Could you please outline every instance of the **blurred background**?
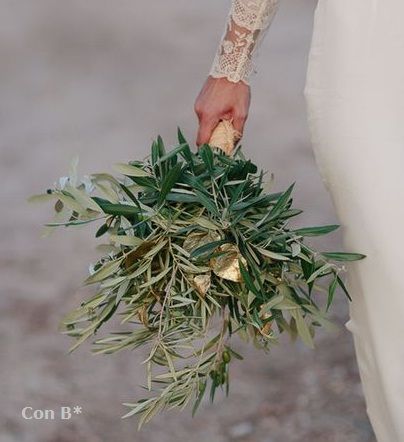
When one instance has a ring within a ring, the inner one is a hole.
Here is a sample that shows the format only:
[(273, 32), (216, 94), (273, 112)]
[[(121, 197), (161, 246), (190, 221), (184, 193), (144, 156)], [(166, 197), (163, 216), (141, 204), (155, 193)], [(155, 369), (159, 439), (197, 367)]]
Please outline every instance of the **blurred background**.
[[(285, 340), (267, 355), (239, 343), (235, 346), (246, 358), (233, 364), (230, 399), (219, 394), (214, 405), (205, 402), (194, 420), (187, 409), (185, 413), (170, 412), (158, 417), (138, 433), (136, 419), (120, 420), (126, 409), (121, 405), (142, 395), (139, 385), (144, 382), (141, 350), (109, 356), (92, 356), (87, 345), (70, 355), (66, 352), (73, 341), (57, 332), (58, 320), (93, 290), (79, 287), (87, 274), (88, 264), (96, 260), (94, 227), (56, 231), (52, 238), (41, 239), (41, 225), (51, 219), (51, 207), (27, 205), (26, 198), (33, 193), (41, 193), (67, 172), (72, 156), (80, 156), (80, 174), (109, 170), (112, 164), (146, 156), (153, 138), (161, 134), (168, 145), (175, 143), (177, 124), (193, 144), (197, 128), (192, 104), (207, 74), (224, 27), (230, 2), (213, 0), (155, 0), (150, 2), (135, 0), (0, 0), (0, 75), (1, 177), (0, 258), (1, 302), (0, 344), (1, 442), (70, 442), (74, 441), (245, 442), (366, 442), (375, 440), (367, 418), (355, 359), (351, 334), (343, 327), (347, 319), (347, 302), (341, 293), (331, 315), (340, 326), (336, 333), (320, 332), (316, 352)], [(315, 0), (284, 1), (260, 51), (257, 74), (252, 81), (252, 107), (243, 143), (246, 154), (263, 168), (275, 173), (275, 188), (280, 191), (296, 180), (295, 205), (305, 210), (298, 225), (317, 225), (337, 222), (332, 203), (315, 166), (306, 125), (303, 91)], [(21, 408), (49, 409), (79, 405), (84, 411), (70, 420), (23, 420)], [(323, 249), (341, 247), (341, 232), (316, 240), (313, 245)]]

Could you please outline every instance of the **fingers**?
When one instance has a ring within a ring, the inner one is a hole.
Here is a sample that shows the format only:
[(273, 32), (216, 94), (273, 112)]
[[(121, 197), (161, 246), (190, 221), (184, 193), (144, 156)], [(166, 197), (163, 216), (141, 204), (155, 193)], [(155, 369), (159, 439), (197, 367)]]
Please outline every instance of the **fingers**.
[[(205, 143), (209, 143), (213, 130), (215, 129), (221, 118), (215, 117), (217, 118), (211, 117), (207, 118), (202, 115), (199, 121), (199, 126), (196, 143), (198, 147)], [(238, 140), (242, 137), (246, 120), (247, 120), (247, 114), (240, 112), (233, 114), (233, 116), (225, 115), (222, 119), (231, 119), (234, 128), (238, 134)]]
[(247, 120), (248, 115), (246, 113), (242, 112), (235, 112), (234, 116), (233, 117), (233, 126), (238, 133), (239, 135), (239, 139), (242, 137), (246, 120)]
[(199, 125), (196, 143), (198, 147), (202, 144), (209, 143), (213, 131), (221, 119), (227, 120), (231, 120), (235, 129), (241, 137), (247, 117), (250, 101), (250, 90), (249, 86), (242, 82), (235, 83), (230, 81), (225, 78), (214, 78), (209, 76), (202, 88), (194, 104), (194, 108), (199, 120)]
[(213, 131), (217, 125), (220, 119), (216, 118), (210, 118), (202, 117), (199, 122), (199, 126), (196, 143), (198, 147), (203, 144), (208, 143), (212, 134)]

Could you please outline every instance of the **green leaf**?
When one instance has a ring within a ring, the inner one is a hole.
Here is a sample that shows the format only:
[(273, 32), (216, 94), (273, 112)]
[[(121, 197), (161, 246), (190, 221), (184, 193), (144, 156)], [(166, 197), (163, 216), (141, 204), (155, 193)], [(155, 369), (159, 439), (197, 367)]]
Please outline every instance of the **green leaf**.
[(290, 258), (286, 256), (280, 254), (266, 249), (261, 247), (255, 246), (254, 246), (259, 252), (261, 254), (266, 257), (268, 257), (275, 260), (286, 261), (290, 260)]
[(131, 177), (150, 177), (150, 173), (138, 167), (128, 164), (122, 163), (118, 163), (113, 166), (114, 170), (115, 170), (124, 175)]
[(104, 199), (97, 197), (92, 197), (94, 200), (106, 214), (118, 216), (132, 216), (137, 214), (140, 212), (139, 208), (131, 205), (123, 204), (110, 203), (110, 202)]
[(100, 211), (100, 208), (89, 194), (87, 194), (84, 190), (77, 188), (74, 187), (70, 185), (66, 185), (65, 190), (71, 194), (72, 196), (82, 207), (91, 209), (95, 211)]
[(293, 233), (297, 235), (306, 237), (313, 236), (318, 236), (327, 234), (333, 231), (334, 231), (340, 227), (339, 225), (324, 225), (326, 226), (312, 227), (308, 227), (295, 230), (292, 230), (291, 233)]
[(171, 267), (167, 267), (166, 269), (157, 275), (151, 278), (146, 282), (141, 285), (140, 284), (140, 288), (143, 288), (152, 286), (164, 278), (167, 273), (173, 269)]
[(192, 222), (196, 224), (200, 225), (200, 226), (210, 230), (220, 230), (220, 227), (211, 220), (207, 218), (203, 217), (199, 217), (192, 219)]
[(123, 419), (127, 418), (136, 414), (138, 414), (142, 412), (149, 404), (154, 402), (155, 398), (153, 396), (153, 398), (141, 400), (134, 404), (128, 403), (123, 403), (124, 406), (130, 407), (133, 409), (121, 417)]
[(322, 255), (327, 258), (332, 260), (339, 261), (355, 261), (364, 259), (367, 256), (362, 254), (356, 253), (335, 252), (322, 252)]
[(303, 214), (303, 210), (299, 209), (290, 209), (286, 210), (278, 216), (281, 217), (279, 218), (286, 219), (291, 218), (301, 214), (302, 212)]
[(188, 185), (192, 190), (198, 189), (198, 190), (206, 195), (207, 193), (205, 188), (200, 179), (194, 175), (186, 172), (184, 172), (182, 179), (183, 183)]
[(328, 294), (326, 310), (327, 312), (333, 301), (335, 292), (336, 290), (338, 281), (337, 280), (337, 276), (335, 276), (329, 287)]
[(182, 133), (179, 127), (177, 129), (177, 133), (178, 141), (181, 145), (185, 145), (184, 150), (180, 152), (180, 153), (184, 158), (187, 162), (189, 166), (193, 169), (193, 158), (194, 154), (190, 151), (189, 144)]
[(95, 180), (94, 185), (96, 189), (106, 200), (110, 202), (116, 203), (120, 202), (116, 191), (109, 183), (105, 184), (96, 181)]
[(284, 301), (285, 297), (282, 295), (277, 295), (272, 298), (266, 303), (261, 307), (261, 314), (270, 313), (271, 309), (275, 307), (275, 306), (283, 301)]
[(49, 227), (68, 226), (77, 226), (91, 223), (92, 222), (102, 219), (106, 218), (105, 217), (101, 217), (99, 218), (93, 218), (86, 220), (75, 220), (63, 222), (46, 223), (45, 226)]
[(160, 157), (160, 154), (158, 145), (156, 141), (154, 141), (152, 142), (151, 151), (151, 163), (154, 167)]
[(134, 236), (124, 235), (110, 235), (110, 241), (121, 245), (136, 247), (143, 243), (145, 241), (142, 239)]
[(165, 200), (168, 201), (174, 202), (189, 203), (194, 203), (198, 202), (198, 198), (194, 195), (178, 192), (170, 192), (166, 195)]
[(231, 199), (229, 205), (229, 210), (233, 210), (234, 206), (234, 205), (238, 204), (239, 199), (247, 184), (248, 183), (244, 180), (242, 180), (242, 182), (233, 190), (232, 188), (230, 192), (231, 194)]
[(305, 344), (310, 348), (314, 348), (314, 344), (309, 328), (304, 319), (300, 310), (301, 309), (297, 309), (293, 310), (289, 310), (294, 320), (295, 318), (297, 331), (300, 337)]
[(95, 235), (96, 239), (97, 238), (105, 234), (109, 229), (109, 228), (108, 224), (105, 223), (100, 226)]
[(86, 207), (84, 207), (77, 201), (71, 196), (68, 195), (64, 193), (60, 193), (59, 192), (58, 197), (63, 203), (65, 205), (71, 209), (82, 215), (84, 215), (86, 211)]
[(254, 284), (254, 283), (247, 269), (244, 265), (241, 259), (239, 259), (239, 266), (241, 275), (246, 285), (246, 287), (256, 295), (258, 295), (258, 291)]
[(81, 337), (76, 341), (74, 345), (69, 348), (68, 352), (71, 353), (76, 349), (85, 341), (92, 335), (94, 334), (94, 330), (95, 329), (91, 328), (86, 331), (86, 332), (79, 336)]
[(177, 134), (178, 142), (181, 144), (187, 144), (187, 142), (179, 126), (177, 128)]
[(213, 170), (213, 153), (211, 147), (207, 144), (203, 144), (199, 149), (198, 153), (201, 158), (206, 166), (210, 174)]
[(144, 190), (153, 191), (153, 190), (157, 191), (158, 189), (156, 181), (153, 177), (133, 177), (132, 175), (131, 179), (139, 186), (144, 188)]
[(315, 266), (313, 262), (309, 262), (301, 257), (300, 262), (304, 277), (306, 280), (307, 281), (309, 279), (315, 268)]
[(323, 276), (324, 273), (332, 267), (333, 266), (329, 263), (327, 263), (323, 265), (311, 274), (307, 281), (307, 283), (313, 282), (317, 277)]
[(179, 163), (169, 170), (162, 184), (161, 189), (159, 196), (158, 203), (161, 204), (163, 203), (166, 197), (166, 196), (177, 182), (181, 174), (182, 170), (182, 165), (183, 164)]
[(202, 400), (205, 393), (206, 388), (207, 384), (207, 380), (205, 379), (204, 381), (200, 381), (199, 384), (199, 390), (197, 398), (193, 406), (192, 411), (192, 416), (193, 418)]
[(344, 283), (340, 277), (338, 275), (337, 278), (338, 283), (342, 289), (349, 300), (352, 301), (352, 299)]
[(272, 200), (272, 196), (270, 195), (260, 195), (252, 198), (248, 198), (246, 201), (238, 202), (232, 205), (232, 209), (236, 211), (240, 210), (244, 210), (251, 207), (266, 207), (271, 200)]
[(320, 324), (325, 327), (326, 331), (333, 332), (338, 331), (339, 327), (331, 321), (327, 319), (325, 314), (313, 305), (306, 304), (304, 307), (308, 312), (310, 312), (314, 320)]
[(213, 200), (208, 197), (203, 193), (195, 188), (195, 193), (197, 197), (199, 202), (211, 213), (217, 216), (220, 216), (217, 208)]
[(157, 140), (157, 144), (158, 146), (160, 159), (163, 158), (166, 152), (163, 140), (161, 136), (159, 135), (158, 134)]
[(120, 258), (114, 261), (110, 261), (106, 263), (99, 269), (94, 273), (87, 278), (84, 282), (86, 284), (91, 284), (102, 281), (103, 280), (117, 272), (121, 265), (123, 258)]
[(295, 183), (291, 184), (288, 189), (282, 194), (273, 207), (260, 221), (256, 223), (256, 227), (259, 227), (266, 222), (270, 221), (278, 217), (289, 203), (290, 197), (291, 194)]
[(160, 250), (166, 246), (168, 241), (167, 239), (162, 239), (164, 240), (161, 240), (148, 251), (144, 256), (144, 258), (151, 258), (157, 254)]
[(299, 309), (299, 304), (298, 304), (292, 300), (287, 298), (285, 298), (274, 305), (273, 308), (275, 310), (296, 310), (298, 307)]
[(207, 243), (191, 251), (190, 256), (191, 258), (195, 258), (203, 254), (214, 251), (217, 247), (228, 242), (227, 240), (217, 240), (219, 241), (215, 241), (208, 243)]
[(163, 163), (170, 159), (175, 157), (179, 154), (181, 153), (188, 148), (189, 151), (189, 147), (187, 143), (184, 144), (181, 144), (167, 153), (159, 159), (159, 163)]

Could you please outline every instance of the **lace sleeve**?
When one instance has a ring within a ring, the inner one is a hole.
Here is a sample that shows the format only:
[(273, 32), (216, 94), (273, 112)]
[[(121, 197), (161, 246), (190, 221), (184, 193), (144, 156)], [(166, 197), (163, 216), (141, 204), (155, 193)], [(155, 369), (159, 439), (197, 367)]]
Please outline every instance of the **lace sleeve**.
[(277, 10), (279, 0), (232, 0), (232, 4), (225, 31), (218, 49), (211, 69), (209, 75), (216, 78), (225, 77), (230, 81), (234, 82), (243, 81), (248, 84), (248, 78), (254, 70), (253, 62), (254, 56), (263, 37), (266, 31), (269, 27)]

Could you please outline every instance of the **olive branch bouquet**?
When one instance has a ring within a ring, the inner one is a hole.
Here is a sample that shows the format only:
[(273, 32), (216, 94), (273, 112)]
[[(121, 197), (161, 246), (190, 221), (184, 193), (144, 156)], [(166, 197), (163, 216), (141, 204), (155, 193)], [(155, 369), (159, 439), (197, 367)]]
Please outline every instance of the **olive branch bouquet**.
[(311, 348), (316, 327), (329, 324), (326, 315), (339, 285), (349, 299), (341, 274), (341, 262), (362, 259), (364, 254), (316, 251), (305, 242), (305, 238), (326, 234), (337, 229), (338, 225), (289, 229), (288, 221), (302, 212), (292, 206), (293, 184), (283, 192), (269, 193), (264, 190), (264, 172), (243, 156), (240, 147), (230, 154), (210, 145), (203, 145), (195, 154), (178, 129), (178, 146), (167, 152), (160, 136), (152, 145), (150, 155), (146, 160), (115, 165), (121, 178), (105, 173), (93, 174), (78, 181), (75, 170), (46, 193), (31, 199), (55, 199), (55, 220), (47, 226), (75, 226), (102, 221), (95, 237), (108, 237), (104, 255), (92, 266), (85, 283), (97, 285), (96, 293), (63, 319), (62, 331), (77, 339), (71, 351), (97, 333), (112, 318), (119, 317), (124, 329), (96, 339), (92, 350), (98, 354), (110, 354), (124, 349), (147, 348), (148, 355), (144, 362), (146, 370), (146, 388), (153, 394), (134, 403), (125, 404), (129, 410), (125, 416), (140, 415), (139, 426), (148, 421), (158, 412), (175, 407), (183, 408), (192, 401), (194, 414), (207, 390), (212, 401), (218, 386), (229, 392), (229, 370), (232, 360), (243, 358), (230, 345), (234, 334), (267, 351), (285, 331), (294, 339), (298, 337)]

